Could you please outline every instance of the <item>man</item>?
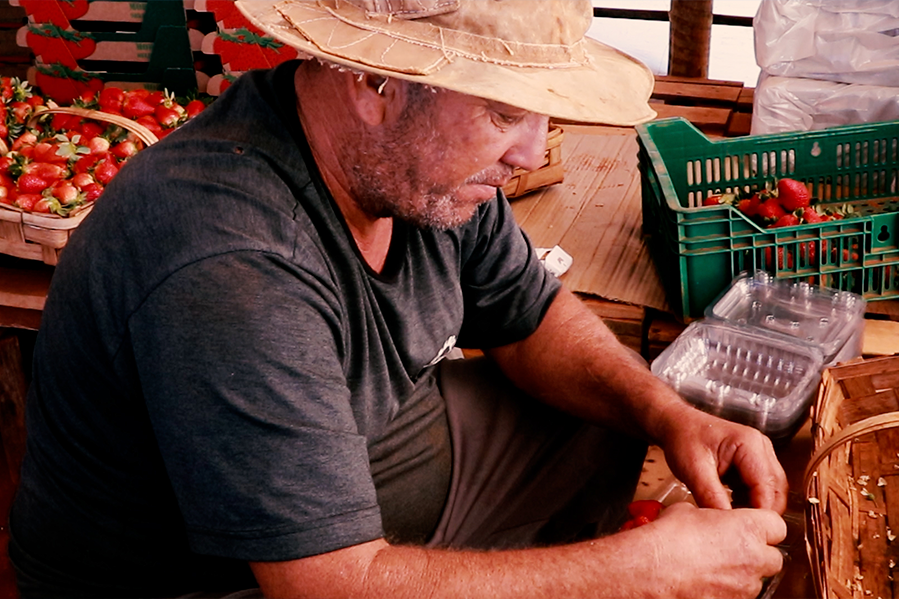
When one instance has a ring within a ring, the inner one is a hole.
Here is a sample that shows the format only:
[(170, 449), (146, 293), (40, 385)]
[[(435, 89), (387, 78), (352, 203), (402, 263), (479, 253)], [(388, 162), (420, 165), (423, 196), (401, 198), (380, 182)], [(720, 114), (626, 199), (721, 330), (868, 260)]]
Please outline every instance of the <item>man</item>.
[[(323, 2), (245, 2), (241, 8), (262, 27), (311, 58), (246, 75), (199, 117), (128, 163), (72, 239), (54, 276), (38, 341), (28, 409), (29, 445), (11, 521), (11, 551), (23, 597), (219, 595), (257, 586), (269, 597), (753, 596), (782, 563), (775, 544), (784, 538), (785, 478), (769, 442), (758, 432), (694, 410), (652, 376), (538, 261), (498, 190), (516, 167), (537, 168), (543, 156), (549, 116), (629, 125), (652, 116), (645, 102), (653, 81), (643, 66), (582, 36), (590, 22), (590, 3), (468, 0)], [(674, 505), (650, 525), (614, 535), (636, 482), (647, 441), (658, 443), (701, 507)], [(731, 468), (743, 476), (755, 509), (731, 509), (720, 478)], [(490, 360), (443, 360), (455, 345), (484, 348)]]

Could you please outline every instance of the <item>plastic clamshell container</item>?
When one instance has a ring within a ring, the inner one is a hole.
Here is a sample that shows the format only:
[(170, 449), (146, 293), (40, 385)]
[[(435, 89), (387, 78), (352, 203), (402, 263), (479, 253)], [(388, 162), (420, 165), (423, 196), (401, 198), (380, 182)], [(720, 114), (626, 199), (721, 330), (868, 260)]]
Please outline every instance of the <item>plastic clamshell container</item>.
[(823, 355), (818, 348), (777, 335), (770, 335), (761, 330), (710, 320), (700, 320), (692, 323), (652, 362), (651, 371), (699, 409), (723, 418), (755, 427), (775, 441), (790, 439), (803, 423), (817, 390), (823, 365)]
[(739, 326), (747, 326), (787, 337), (816, 347), (822, 351), (825, 366), (860, 356), (862, 351), (866, 302), (859, 294), (813, 285), (793, 279), (777, 279), (772, 274), (760, 271), (752, 275), (741, 273), (717, 300), (706, 309), (705, 318), (721, 320)]
[[(686, 320), (697, 319), (740, 272), (768, 271), (779, 279), (799, 279), (820, 286), (855, 292), (868, 301), (899, 299), (899, 121), (839, 126), (826, 129), (711, 140), (682, 117), (657, 120), (637, 126), (643, 221), (643, 228), (672, 312)], [(745, 193), (761, 190), (775, 179), (786, 177), (801, 181), (823, 208), (851, 207), (854, 217), (787, 227), (763, 228), (732, 205), (704, 206), (702, 202), (710, 195), (738, 190)]]

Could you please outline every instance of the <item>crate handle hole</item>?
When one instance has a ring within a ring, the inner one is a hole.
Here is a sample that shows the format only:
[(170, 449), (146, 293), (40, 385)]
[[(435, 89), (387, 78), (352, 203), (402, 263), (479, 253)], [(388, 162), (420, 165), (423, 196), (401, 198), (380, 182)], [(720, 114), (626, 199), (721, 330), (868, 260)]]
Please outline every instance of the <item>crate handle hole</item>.
[(877, 237), (878, 241), (883, 242), (887, 241), (891, 237), (888, 227), (885, 225), (883, 225), (880, 232)]
[(812, 147), (810, 151), (811, 156), (816, 157), (820, 156), (822, 152), (821, 148), (818, 142), (814, 142)]

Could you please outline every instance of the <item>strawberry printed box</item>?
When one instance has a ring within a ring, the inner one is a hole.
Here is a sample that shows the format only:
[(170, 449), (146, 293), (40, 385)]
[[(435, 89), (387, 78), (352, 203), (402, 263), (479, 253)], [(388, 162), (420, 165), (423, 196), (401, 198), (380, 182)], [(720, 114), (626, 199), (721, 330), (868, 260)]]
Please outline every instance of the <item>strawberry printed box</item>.
[(109, 86), (96, 93), (83, 93), (72, 106), (61, 107), (24, 82), (0, 76), (0, 253), (56, 264), (60, 253), (72, 232), (89, 213), (95, 202), (100, 200), (105, 187), (137, 152), (164, 137), (204, 109), (207, 104), (204, 100), (179, 100), (165, 92), (154, 92), (144, 89), (125, 90)]
[(214, 14), (217, 30), (206, 34), (201, 42), (201, 50), (204, 54), (218, 57), (222, 66), (222, 72), (211, 77), (207, 85), (207, 93), (218, 96), (241, 74), (249, 70), (271, 68), (281, 63), (299, 57), (296, 50), (261, 31), (249, 22), (239, 10), (233, 0), (195, 0), (193, 9), (199, 12), (208, 12)]

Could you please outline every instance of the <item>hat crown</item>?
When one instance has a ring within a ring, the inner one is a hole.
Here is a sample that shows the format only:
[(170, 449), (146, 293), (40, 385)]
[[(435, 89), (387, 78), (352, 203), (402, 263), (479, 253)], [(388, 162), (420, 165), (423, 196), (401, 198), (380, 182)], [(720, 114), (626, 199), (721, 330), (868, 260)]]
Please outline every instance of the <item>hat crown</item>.
[(592, 18), (592, 6), (589, 0), (337, 0), (337, 2), (348, 2), (365, 11), (367, 17), (383, 17), (423, 21), (447, 31), (456, 31), (510, 42), (570, 46), (581, 40), (591, 24)]

